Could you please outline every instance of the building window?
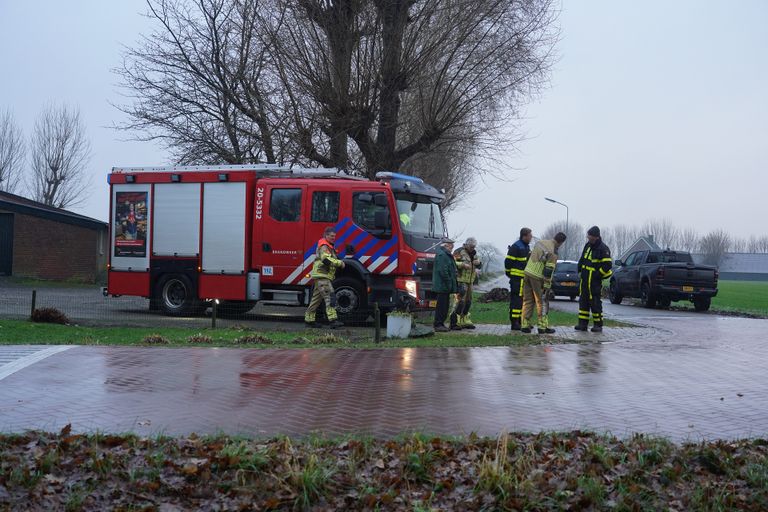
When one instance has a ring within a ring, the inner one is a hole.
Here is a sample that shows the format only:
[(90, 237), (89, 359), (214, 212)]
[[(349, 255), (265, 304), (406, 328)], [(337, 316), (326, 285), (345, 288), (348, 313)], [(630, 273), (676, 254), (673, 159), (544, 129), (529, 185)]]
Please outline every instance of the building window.
[(285, 222), (294, 222), (299, 221), (301, 214), (301, 189), (272, 189), (270, 199), (270, 208), (269, 213), (271, 218), (278, 221)]
[(311, 219), (312, 222), (335, 222), (338, 220), (340, 197), (340, 193), (336, 191), (319, 191), (313, 193)]

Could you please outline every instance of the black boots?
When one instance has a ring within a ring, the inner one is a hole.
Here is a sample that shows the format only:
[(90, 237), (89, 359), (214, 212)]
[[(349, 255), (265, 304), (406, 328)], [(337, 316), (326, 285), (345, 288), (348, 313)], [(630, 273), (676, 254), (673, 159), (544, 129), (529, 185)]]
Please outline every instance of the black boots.
[(594, 333), (599, 333), (603, 332), (603, 326), (602, 322), (595, 323), (591, 329), (588, 329), (588, 323), (579, 322), (579, 324), (574, 327), (575, 330), (585, 332), (589, 330)]

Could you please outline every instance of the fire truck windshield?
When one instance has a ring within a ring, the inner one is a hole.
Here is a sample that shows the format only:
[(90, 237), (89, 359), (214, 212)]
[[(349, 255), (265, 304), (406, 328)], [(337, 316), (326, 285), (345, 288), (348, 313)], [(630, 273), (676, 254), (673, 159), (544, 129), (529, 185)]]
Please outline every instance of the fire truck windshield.
[(445, 231), (441, 212), (438, 204), (433, 203), (432, 197), (414, 194), (396, 194), (396, 201), (400, 226), (405, 233), (424, 237), (435, 238), (440, 238), (444, 236)]

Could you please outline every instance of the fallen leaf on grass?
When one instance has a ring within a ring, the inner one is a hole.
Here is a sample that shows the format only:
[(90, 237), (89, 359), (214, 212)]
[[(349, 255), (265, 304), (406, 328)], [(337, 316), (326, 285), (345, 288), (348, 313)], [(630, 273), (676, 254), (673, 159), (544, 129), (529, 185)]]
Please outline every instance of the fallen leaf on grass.
[(59, 485), (63, 484), (66, 480), (66, 478), (58, 477), (48, 474), (44, 476), (45, 481), (49, 484), (55, 485)]
[(196, 474), (198, 471), (198, 466), (189, 463), (182, 466), (181, 471), (184, 474), (190, 476)]

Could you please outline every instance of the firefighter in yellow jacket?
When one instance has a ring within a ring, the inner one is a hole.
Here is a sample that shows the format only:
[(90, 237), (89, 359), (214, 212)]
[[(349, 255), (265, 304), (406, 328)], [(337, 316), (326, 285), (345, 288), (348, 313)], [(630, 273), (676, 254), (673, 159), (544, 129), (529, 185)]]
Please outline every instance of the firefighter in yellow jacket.
[(566, 235), (559, 231), (552, 240), (541, 240), (536, 243), (524, 270), (524, 282), (521, 332), (528, 333), (532, 332), (531, 321), (534, 303), (537, 309), (538, 329), (538, 334), (551, 334), (556, 331), (550, 328), (548, 323), (549, 301), (549, 291), (551, 287), (551, 283), (558, 257), (557, 253), (558, 249), (566, 240)]
[(332, 282), (335, 277), (336, 269), (345, 267), (345, 263), (337, 256), (334, 246), (337, 231), (332, 227), (327, 227), (324, 232), (324, 236), (317, 242), (316, 257), (310, 275), (314, 281), (312, 298), (305, 314), (305, 323), (312, 328), (320, 326), (316, 321), (316, 312), (322, 302), (324, 305), (330, 328), (337, 328), (343, 326), (342, 322), (338, 321), (337, 313), (332, 304), (333, 289)]
[(473, 284), (477, 274), (477, 269), (481, 267), (481, 262), (477, 255), (476, 250), (477, 242), (475, 238), (470, 236), (462, 246), (454, 252), (454, 258), (456, 261), (457, 270), (458, 292), (455, 299), (455, 305), (452, 313), (450, 317), (450, 327), (453, 330), (466, 329), (476, 329), (470, 318), (470, 309), (472, 302)]

